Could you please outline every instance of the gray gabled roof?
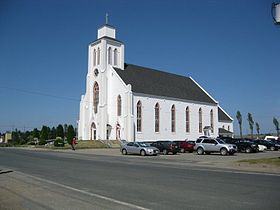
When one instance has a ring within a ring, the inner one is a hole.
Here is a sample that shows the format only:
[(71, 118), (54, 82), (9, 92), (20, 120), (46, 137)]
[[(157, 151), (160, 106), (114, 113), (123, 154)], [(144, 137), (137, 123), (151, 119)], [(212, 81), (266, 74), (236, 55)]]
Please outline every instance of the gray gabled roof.
[(218, 108), (218, 121), (225, 121), (232, 122), (233, 121), (219, 106)]
[(148, 68), (134, 65), (130, 64), (125, 64), (124, 70), (114, 68), (118, 74), (126, 84), (131, 84), (133, 92), (159, 96), (175, 98), (194, 101), (214, 104), (218, 104), (198, 85), (191, 78), (169, 73)]

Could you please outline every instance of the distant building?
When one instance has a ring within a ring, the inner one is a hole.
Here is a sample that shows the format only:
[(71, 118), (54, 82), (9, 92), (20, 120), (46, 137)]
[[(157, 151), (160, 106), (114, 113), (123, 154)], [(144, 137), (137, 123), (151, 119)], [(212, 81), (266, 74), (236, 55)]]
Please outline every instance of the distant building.
[(97, 40), (92, 43), (88, 46), (88, 71), (86, 79), (86, 94), (81, 96), (80, 109), (80, 114), (78, 124), (78, 138), (83, 140), (108, 139), (124, 139), (128, 141), (152, 141), (162, 139), (172, 140), (187, 139), (195, 139), (202, 135), (207, 135), (215, 137), (219, 135), (219, 128), (225, 127), (225, 129), (232, 133), (233, 129), (232, 119), (225, 111), (221, 109), (219, 103), (192, 78), (126, 63), (124, 61), (124, 43), (116, 39), (116, 31), (114, 27), (105, 25), (98, 29)]
[(233, 137), (233, 119), (220, 107), (218, 107), (218, 118), (219, 124), (218, 122), (219, 132), (219, 136), (226, 137)]
[(12, 140), (12, 133), (8, 132), (5, 133), (4, 143), (8, 143), (9, 140)]

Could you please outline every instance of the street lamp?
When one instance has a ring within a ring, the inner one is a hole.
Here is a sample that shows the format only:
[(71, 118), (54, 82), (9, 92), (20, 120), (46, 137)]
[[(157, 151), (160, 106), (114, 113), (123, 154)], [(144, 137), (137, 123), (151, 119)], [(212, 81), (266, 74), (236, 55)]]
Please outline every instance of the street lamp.
[(272, 3), (271, 13), (275, 24), (278, 25), (280, 25), (280, 3)]

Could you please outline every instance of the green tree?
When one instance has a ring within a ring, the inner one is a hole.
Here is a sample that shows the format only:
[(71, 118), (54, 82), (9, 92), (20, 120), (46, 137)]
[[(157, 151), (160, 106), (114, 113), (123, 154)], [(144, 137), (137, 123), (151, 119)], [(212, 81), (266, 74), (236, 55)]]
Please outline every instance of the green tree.
[(240, 112), (241, 111), (237, 111), (236, 117), (238, 121), (240, 132), (240, 138), (242, 138), (242, 116)]
[(64, 139), (64, 130), (62, 125), (60, 123), (57, 127), (56, 132), (56, 137), (62, 137), (60, 138)]
[(251, 113), (248, 113), (248, 118), (247, 119), (249, 123), (249, 127), (251, 132), (251, 139), (253, 139), (253, 129), (254, 123), (253, 118)]
[(40, 132), (40, 139), (43, 140), (47, 140), (48, 138), (48, 127), (46, 126), (42, 126), (42, 128)]
[(12, 144), (16, 144), (14, 145), (19, 144), (20, 144), (20, 130), (19, 132), (16, 128), (15, 131), (12, 132)]
[(52, 139), (50, 138), (51, 134), (51, 128), (47, 126), (47, 129), (48, 135), (47, 139)]
[(71, 125), (69, 125), (67, 131), (67, 141), (70, 145), (72, 140), (75, 136), (75, 131), (73, 126)]
[(66, 124), (64, 124), (64, 136), (67, 137), (68, 125)]
[(52, 128), (50, 131), (49, 135), (49, 139), (56, 139), (56, 129), (57, 128), (53, 127)]
[(34, 128), (32, 132), (33, 139), (34, 138), (38, 138), (39, 140), (40, 136), (40, 133), (38, 129), (36, 128)]
[(276, 130), (278, 138), (279, 136), (279, 132), (280, 128), (279, 130), (279, 124), (278, 120), (274, 117), (273, 119), (273, 123), (274, 123)]
[(24, 144), (28, 142), (30, 138), (31, 134), (31, 132), (29, 131), (25, 131), (24, 133), (23, 131), (21, 138), (22, 144)]
[(257, 136), (258, 140), (259, 138), (260, 127), (258, 122), (256, 122), (255, 124), (256, 126)]

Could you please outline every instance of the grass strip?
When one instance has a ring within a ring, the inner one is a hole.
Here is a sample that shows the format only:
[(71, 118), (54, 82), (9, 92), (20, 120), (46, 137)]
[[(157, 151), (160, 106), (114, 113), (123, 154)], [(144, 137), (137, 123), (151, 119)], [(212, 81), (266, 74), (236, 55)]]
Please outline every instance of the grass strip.
[(277, 158), (271, 158), (255, 159), (241, 160), (237, 162), (243, 163), (256, 164), (261, 164), (272, 165), (280, 167), (280, 157), (275, 157)]

